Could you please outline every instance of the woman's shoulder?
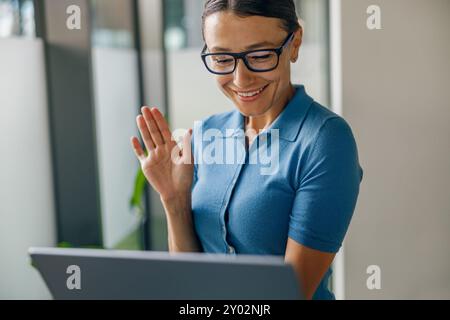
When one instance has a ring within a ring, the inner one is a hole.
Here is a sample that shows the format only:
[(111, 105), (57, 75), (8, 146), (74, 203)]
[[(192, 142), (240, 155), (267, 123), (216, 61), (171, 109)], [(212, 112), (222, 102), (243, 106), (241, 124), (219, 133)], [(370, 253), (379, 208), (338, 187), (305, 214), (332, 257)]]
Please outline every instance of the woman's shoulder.
[(318, 130), (323, 126), (324, 126), (326, 122), (330, 121), (332, 119), (341, 119), (345, 121), (342, 117), (330, 109), (324, 106), (317, 101), (313, 101), (306, 118), (305, 125), (306, 125), (312, 128), (316, 128)]
[(232, 111), (227, 111), (210, 115), (206, 117), (201, 120), (204, 124), (204, 126), (213, 127), (217, 128), (222, 127), (225, 123), (229, 122), (236, 113), (238, 111), (234, 110), (230, 110)]
[(308, 112), (301, 131), (301, 140), (309, 140), (309, 142), (313, 142), (321, 136), (324, 139), (329, 139), (334, 140), (337, 138), (353, 138), (352, 130), (348, 122), (341, 116), (316, 101), (313, 101)]
[(201, 119), (201, 120), (195, 122), (195, 126), (196, 130), (200, 130), (205, 131), (211, 129), (222, 131), (225, 133), (227, 129), (235, 129), (239, 128), (240, 122), (241, 121), (240, 117), (240, 113), (236, 110), (233, 110), (214, 114)]
[(316, 102), (314, 102), (308, 114), (307, 121), (305, 121), (305, 125), (302, 129), (303, 133), (303, 139), (309, 141), (305, 145), (306, 157), (312, 165), (319, 163), (332, 166), (337, 164), (341, 171), (344, 165), (354, 164), (353, 168), (358, 168), (360, 177), (362, 180), (363, 171), (359, 164), (358, 150), (355, 137), (349, 123), (341, 116)]

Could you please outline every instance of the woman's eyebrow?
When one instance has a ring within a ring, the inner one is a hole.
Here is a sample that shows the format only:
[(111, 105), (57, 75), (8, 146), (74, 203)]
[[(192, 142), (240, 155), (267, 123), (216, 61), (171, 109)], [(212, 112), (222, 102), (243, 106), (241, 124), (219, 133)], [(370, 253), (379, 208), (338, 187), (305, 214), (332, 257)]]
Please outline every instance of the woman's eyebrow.
[[(276, 46), (272, 43), (268, 41), (264, 41), (262, 42), (256, 43), (246, 47), (245, 50), (251, 50), (263, 47), (272, 47)], [(220, 47), (214, 47), (210, 50), (219, 52), (222, 51), (226, 52), (228, 51), (232, 51), (231, 49)]]

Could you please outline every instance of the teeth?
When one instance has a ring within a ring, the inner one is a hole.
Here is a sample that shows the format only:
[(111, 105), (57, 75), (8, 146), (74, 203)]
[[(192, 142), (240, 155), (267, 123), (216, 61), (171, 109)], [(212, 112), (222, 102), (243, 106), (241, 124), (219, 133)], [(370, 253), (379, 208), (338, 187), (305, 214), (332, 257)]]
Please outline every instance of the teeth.
[(258, 90), (258, 91), (246, 93), (242, 93), (238, 92), (238, 95), (244, 97), (250, 97), (255, 96), (263, 91), (264, 87)]

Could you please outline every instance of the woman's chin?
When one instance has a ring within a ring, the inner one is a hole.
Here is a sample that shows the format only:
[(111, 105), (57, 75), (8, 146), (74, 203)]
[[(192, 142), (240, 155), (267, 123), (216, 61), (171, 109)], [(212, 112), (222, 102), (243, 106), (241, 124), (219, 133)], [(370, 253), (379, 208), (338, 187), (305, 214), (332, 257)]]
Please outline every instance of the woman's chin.
[(259, 106), (257, 105), (253, 106), (236, 104), (235, 102), (235, 105), (242, 115), (243, 115), (247, 117), (256, 117), (261, 116), (265, 114), (267, 110), (264, 106)]

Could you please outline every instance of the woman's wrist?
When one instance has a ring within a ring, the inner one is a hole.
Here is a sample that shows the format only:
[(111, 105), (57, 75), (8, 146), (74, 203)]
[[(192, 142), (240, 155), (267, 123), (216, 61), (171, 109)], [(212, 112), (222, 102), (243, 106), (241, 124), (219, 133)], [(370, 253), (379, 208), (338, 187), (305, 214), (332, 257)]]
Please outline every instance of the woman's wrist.
[(182, 193), (175, 197), (165, 198), (161, 197), (162, 204), (165, 210), (168, 227), (177, 234), (181, 233), (182, 234), (189, 234), (193, 232), (192, 206), (191, 205), (191, 194)]
[(174, 194), (170, 196), (160, 196), (160, 199), (165, 209), (171, 213), (174, 211), (177, 212), (187, 211), (190, 212), (191, 210), (191, 194), (190, 192), (182, 193)]
[(200, 251), (200, 247), (194, 228), (192, 216), (191, 199), (191, 193), (187, 194), (181, 194), (175, 197), (166, 198), (160, 197), (166, 213), (169, 242), (169, 250), (175, 252), (185, 252)]

